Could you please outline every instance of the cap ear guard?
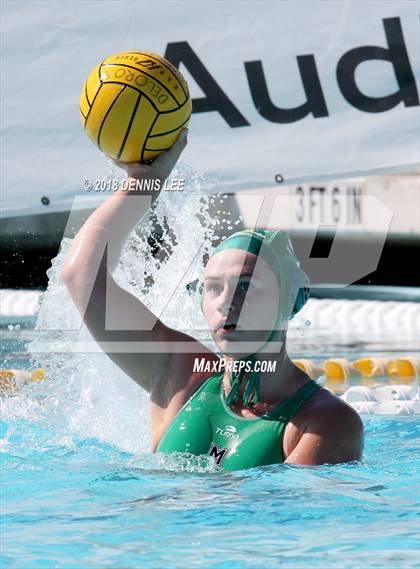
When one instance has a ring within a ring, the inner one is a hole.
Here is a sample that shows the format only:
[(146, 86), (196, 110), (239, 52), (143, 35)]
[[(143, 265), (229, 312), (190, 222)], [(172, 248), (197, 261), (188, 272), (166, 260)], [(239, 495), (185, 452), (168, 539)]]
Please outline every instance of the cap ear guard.
[(308, 300), (310, 296), (310, 288), (306, 286), (299, 289), (297, 294), (295, 303), (294, 304), (292, 312), (291, 317), (292, 318), (301, 310)]
[(293, 252), (293, 257), (295, 260), (294, 268), (289, 283), (290, 291), (296, 291), (294, 300), (292, 303), (290, 318), (291, 319), (302, 309), (308, 300), (310, 295), (310, 282), (308, 276), (301, 267), (300, 263), (295, 256), (291, 242), (289, 242), (291, 251)]
[(310, 291), (309, 284), (309, 278), (301, 267), (300, 263), (295, 254), (292, 243), (287, 233), (280, 230), (278, 231), (269, 233), (264, 241), (265, 246), (270, 250), (271, 254), (269, 259), (275, 259), (275, 266), (271, 260), (271, 265), (278, 278), (280, 289), (280, 301), (277, 328), (283, 322), (290, 320), (301, 310), (308, 300)]

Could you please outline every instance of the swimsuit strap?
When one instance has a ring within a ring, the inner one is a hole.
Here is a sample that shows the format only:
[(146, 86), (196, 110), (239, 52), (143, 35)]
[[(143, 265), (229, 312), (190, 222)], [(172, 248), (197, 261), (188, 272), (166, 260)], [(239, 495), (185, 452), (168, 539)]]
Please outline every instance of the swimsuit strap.
[(313, 380), (309, 380), (299, 389), (289, 397), (289, 398), (282, 402), (271, 411), (262, 416), (261, 418), (279, 420), (283, 421), (285, 424), (289, 422), (291, 418), (295, 415), (305, 402), (308, 399), (322, 387)]

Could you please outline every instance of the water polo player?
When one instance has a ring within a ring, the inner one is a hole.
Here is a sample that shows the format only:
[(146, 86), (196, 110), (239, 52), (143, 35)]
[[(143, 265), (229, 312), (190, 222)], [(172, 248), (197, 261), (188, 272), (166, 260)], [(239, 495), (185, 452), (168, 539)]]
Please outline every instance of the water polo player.
[[(302, 308), (308, 298), (308, 282), (285, 232), (259, 229), (237, 232), (226, 239), (216, 248), (205, 269), (202, 309), (222, 359), (188, 335), (167, 327), (150, 312), (143, 303), (117, 284), (111, 275), (127, 238), (149, 207), (134, 188), (136, 180), (166, 180), (187, 143), (187, 132), (185, 128), (172, 148), (157, 158), (150, 166), (138, 163), (121, 164), (133, 185), (133, 190), (118, 190), (90, 216), (75, 237), (65, 260), (62, 278), (86, 325), (100, 346), (116, 364), (150, 394), (152, 429), (151, 451), (167, 453), (179, 452), (212, 456), (219, 467), (227, 471), (276, 463), (312, 465), (353, 461), (361, 458), (363, 443), (363, 428), (359, 415), (343, 401), (319, 386), (291, 362), (286, 352), (287, 322)], [(154, 346), (146, 352), (127, 353), (114, 347), (127, 341)], [(152, 189), (140, 193), (154, 199), (159, 193)], [(105, 319), (112, 321), (112, 330), (105, 326)]]

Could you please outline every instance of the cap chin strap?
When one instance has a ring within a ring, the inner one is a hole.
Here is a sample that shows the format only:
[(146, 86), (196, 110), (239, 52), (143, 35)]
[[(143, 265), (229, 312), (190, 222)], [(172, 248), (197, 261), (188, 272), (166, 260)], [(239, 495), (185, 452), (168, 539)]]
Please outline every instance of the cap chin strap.
[[(246, 384), (242, 400), (246, 407), (252, 407), (259, 401), (260, 374), (253, 369), (252, 370)], [(231, 406), (239, 402), (239, 388), (243, 381), (245, 371), (242, 369), (238, 372), (231, 371), (229, 376), (230, 388), (229, 394), (226, 397), (226, 405)], [(241, 358), (242, 361), (250, 361), (253, 368), (254, 368), (255, 358), (252, 354), (249, 358)]]
[[(259, 401), (260, 389), (260, 373), (254, 369), (256, 359), (254, 353), (245, 358), (240, 358), (239, 361), (251, 362), (252, 369), (246, 383), (242, 399), (243, 404), (248, 408), (252, 408)], [(231, 371), (229, 376), (230, 390), (226, 398), (226, 404), (231, 407), (231, 406), (239, 403), (239, 389), (243, 381), (245, 373), (245, 369), (242, 369), (237, 372)], [(275, 329), (271, 331), (271, 332), (267, 340), (259, 351), (272, 340), (277, 330)]]

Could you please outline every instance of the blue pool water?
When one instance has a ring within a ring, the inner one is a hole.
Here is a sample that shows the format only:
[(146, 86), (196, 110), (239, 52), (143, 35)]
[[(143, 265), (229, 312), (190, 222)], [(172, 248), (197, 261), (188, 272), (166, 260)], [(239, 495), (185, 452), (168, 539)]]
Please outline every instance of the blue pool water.
[[(71, 241), (66, 237), (47, 274), (49, 281), (39, 313), (25, 320), (12, 309), (13, 322), (0, 319), (3, 368), (45, 368), (46, 381), (25, 386), (21, 391), (1, 399), (0, 457), (1, 461), (1, 567), (8, 569), (68, 568), (75, 569), (209, 568), (213, 569), (330, 568), (338, 569), (381, 568), (398, 569), (419, 568), (419, 426), (415, 416), (365, 416), (366, 447), (362, 463), (313, 467), (294, 467), (281, 464), (235, 472), (215, 472), (212, 459), (152, 454), (148, 451), (150, 436), (148, 397), (105, 356), (96, 351), (59, 276)], [(202, 194), (169, 195), (159, 198), (156, 212), (168, 246), (164, 256), (151, 257), (146, 237), (155, 227), (146, 215), (141, 231), (132, 232), (114, 276), (120, 284), (138, 297), (170, 326), (188, 333), (207, 330), (200, 308), (201, 298), (187, 287), (202, 278), (202, 262), (196, 253), (211, 237), (212, 220)], [(330, 357), (356, 358), (367, 353), (375, 356), (418, 353), (418, 310), (408, 303), (324, 306), (322, 300), (317, 310), (302, 311), (288, 333), (291, 356), (320, 360)], [(177, 170), (175, 176), (193, 180), (195, 188), (205, 188), (208, 182), (190, 171)], [(224, 211), (218, 231), (231, 230), (240, 222)]]
[(206, 472), (205, 465), (196, 465), (189, 472), (185, 461), (177, 471), (174, 462), (165, 464), (160, 456), (124, 452), (97, 440), (71, 437), (28, 419), (2, 423), (2, 540), (3, 568), (68, 568), (211, 567), (216, 569), (298, 567), (346, 568), (365, 567), (413, 568), (419, 566), (418, 531), (419, 465), (415, 457), (418, 450), (418, 422), (411, 417), (387, 418), (373, 416), (365, 419), (366, 445), (363, 463), (315, 467), (269, 466), (229, 473)]
[[(127, 378), (118, 376), (105, 356), (56, 354), (41, 356), (55, 380), (29, 385), (16, 395), (2, 398), (1, 448), (2, 567), (9, 569), (61, 568), (92, 569), (111, 567), (120, 569), (202, 567), (218, 569), (267, 568), (411, 568), (419, 568), (419, 423), (415, 416), (365, 416), (365, 451), (362, 463), (309, 467), (277, 465), (234, 472), (216, 472), (206, 457), (191, 459), (148, 453), (147, 396)], [(3, 367), (29, 368), (33, 364), (25, 351), (35, 332), (24, 328), (17, 330), (3, 330)]]
[[(72, 316), (61, 289), (52, 287), (37, 323), (49, 322), (54, 342), (45, 344), (46, 330), (33, 330), (34, 323), (22, 321), (18, 329), (2, 323), (2, 368), (34, 368), (34, 358), (46, 369), (47, 381), (25, 386), (20, 392), (1, 398), (2, 416), (0, 439), (1, 481), (1, 567), (8, 569), (64, 568), (75, 569), (203, 568), (220, 569), (321, 568), (348, 569), (368, 568), (407, 569), (420, 567), (419, 534), (420, 469), (419, 464), (419, 425), (416, 416), (365, 416), (365, 450), (362, 463), (313, 467), (275, 465), (234, 472), (215, 472), (212, 460), (152, 454), (148, 451), (150, 432), (147, 395), (117, 369), (104, 354), (71, 352), (63, 349), (60, 322), (70, 323)], [(340, 355), (351, 359), (380, 348), (377, 356), (415, 350), (419, 338), (395, 342), (394, 331), (387, 341), (372, 336), (365, 325), (363, 337), (341, 338), (329, 330), (305, 326), (291, 338), (295, 357), (322, 358)]]

